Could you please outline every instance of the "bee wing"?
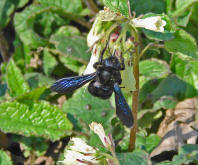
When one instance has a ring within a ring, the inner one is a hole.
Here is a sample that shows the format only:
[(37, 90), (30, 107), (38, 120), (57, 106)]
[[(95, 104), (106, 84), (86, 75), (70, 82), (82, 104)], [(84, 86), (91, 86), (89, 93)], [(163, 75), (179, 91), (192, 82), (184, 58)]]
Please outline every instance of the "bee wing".
[(130, 128), (133, 126), (133, 121), (134, 123), (133, 119), (132, 112), (124, 97), (118, 84), (116, 82), (114, 85), (115, 98), (116, 108), (116, 113), (118, 117), (124, 125), (125, 125)]
[(72, 91), (79, 88), (88, 82), (95, 78), (96, 74), (97, 73), (92, 73), (90, 74), (89, 74), (81, 76), (77, 76), (65, 78), (58, 80), (51, 86), (51, 90), (55, 91), (59, 93), (64, 93)]

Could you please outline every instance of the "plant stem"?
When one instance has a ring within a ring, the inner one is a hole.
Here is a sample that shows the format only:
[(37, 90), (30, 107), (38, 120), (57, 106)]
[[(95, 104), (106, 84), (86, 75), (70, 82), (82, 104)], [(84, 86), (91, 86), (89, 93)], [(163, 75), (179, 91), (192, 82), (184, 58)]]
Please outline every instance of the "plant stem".
[(92, 10), (93, 14), (95, 14), (99, 12), (99, 10), (97, 6), (96, 5), (93, 0), (84, 0), (84, 1), (88, 8)]
[(139, 59), (143, 56), (146, 51), (151, 47), (162, 48), (165, 46), (161, 44), (162, 45), (154, 43), (149, 43), (141, 52), (139, 56)]
[(119, 161), (116, 155), (115, 151), (113, 147), (112, 148), (111, 146), (110, 151), (114, 159), (116, 165), (120, 165)]
[[(135, 48), (135, 52), (133, 58), (133, 74), (135, 78), (136, 82), (136, 89), (133, 93), (132, 102), (132, 112), (134, 119), (134, 124), (133, 128), (131, 128), (130, 136), (129, 147), (129, 151), (133, 151), (135, 149), (135, 145), (137, 129), (138, 126), (137, 121), (138, 102), (139, 92), (139, 45), (137, 45)], [(135, 41), (137, 44), (139, 43), (139, 39), (137, 30), (134, 28), (132, 28), (133, 32), (133, 34)]]
[(130, 0), (127, 1), (128, 9), (129, 18), (133, 17), (132, 16), (130, 3)]

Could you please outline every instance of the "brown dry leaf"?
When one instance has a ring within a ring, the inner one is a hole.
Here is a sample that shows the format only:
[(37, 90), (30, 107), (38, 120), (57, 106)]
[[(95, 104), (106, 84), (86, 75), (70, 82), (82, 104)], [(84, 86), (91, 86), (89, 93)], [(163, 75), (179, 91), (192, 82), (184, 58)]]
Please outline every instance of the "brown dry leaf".
[(162, 153), (162, 152), (169, 151), (177, 151), (179, 147), (180, 147), (187, 143), (188, 144), (195, 144), (197, 139), (198, 133), (195, 129), (198, 129), (198, 121), (195, 121), (195, 119), (197, 111), (196, 112), (198, 102), (198, 98), (190, 98), (192, 99), (187, 99), (183, 101), (178, 103), (175, 108), (176, 109), (169, 109), (166, 111), (166, 115), (164, 119), (161, 123), (158, 131), (157, 134), (162, 137), (160, 144), (154, 149), (150, 155), (150, 157), (153, 157)]

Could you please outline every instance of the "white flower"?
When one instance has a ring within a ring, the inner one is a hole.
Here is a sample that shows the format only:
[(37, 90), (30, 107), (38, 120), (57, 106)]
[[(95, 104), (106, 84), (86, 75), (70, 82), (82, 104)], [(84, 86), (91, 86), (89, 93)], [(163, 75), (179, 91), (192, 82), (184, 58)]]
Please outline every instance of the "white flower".
[(103, 126), (101, 124), (94, 122), (92, 122), (89, 126), (91, 130), (95, 132), (99, 137), (105, 147), (107, 148), (111, 146), (113, 146), (113, 144), (111, 143), (113, 143), (110, 138), (111, 137), (106, 136), (105, 133)]
[(135, 18), (131, 20), (132, 24), (137, 27), (141, 27), (147, 29), (158, 32), (164, 32), (164, 26), (166, 25), (166, 21), (162, 20), (160, 16), (151, 16), (153, 17), (144, 18), (146, 19), (141, 19)]
[(87, 39), (87, 43), (89, 47), (91, 47), (98, 41), (99, 41), (102, 36), (103, 33), (99, 33), (101, 27), (101, 23), (102, 23), (99, 17), (97, 17), (94, 22), (94, 24), (93, 24), (91, 29), (89, 33), (88, 34)]
[(70, 147), (71, 150), (84, 153), (96, 153), (96, 150), (92, 147), (86, 144), (82, 139), (78, 138), (73, 138), (72, 137), (71, 142), (73, 142), (73, 145), (71, 146)]
[[(85, 162), (90, 162), (88, 163), (92, 164), (90, 163), (97, 164), (99, 163), (94, 156), (90, 155), (85, 155), (79, 152), (74, 151), (70, 150), (66, 150), (66, 152), (64, 154), (64, 160), (60, 162), (63, 163), (65, 165), (84, 165), (88, 164)], [(84, 162), (86, 163), (83, 163)]]
[(86, 144), (82, 139), (78, 138), (72, 138), (71, 141), (73, 144), (68, 148), (70, 149), (65, 150), (64, 156), (64, 160), (59, 162), (63, 163), (65, 165), (78, 165), (95, 164), (99, 164), (99, 161), (95, 158), (96, 150), (92, 147)]
[(89, 62), (84, 72), (84, 74), (89, 74), (95, 72), (95, 68), (93, 66), (96, 61), (97, 63), (100, 56), (101, 50), (101, 46), (97, 44), (95, 44), (93, 48), (91, 57)]

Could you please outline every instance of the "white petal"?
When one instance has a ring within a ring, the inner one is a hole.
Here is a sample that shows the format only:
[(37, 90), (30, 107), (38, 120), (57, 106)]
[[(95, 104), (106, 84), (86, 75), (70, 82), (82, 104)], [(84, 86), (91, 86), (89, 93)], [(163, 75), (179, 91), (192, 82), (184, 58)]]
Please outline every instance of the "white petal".
[(70, 147), (71, 150), (79, 152), (86, 153), (86, 154), (89, 153), (96, 153), (96, 150), (92, 147), (86, 144), (82, 139), (78, 138), (72, 138), (71, 140), (74, 144), (71, 146)]
[(105, 147), (108, 147), (112, 145), (111, 141), (109, 137), (105, 135), (105, 132), (103, 126), (101, 124), (94, 122), (92, 122), (89, 126), (91, 130), (95, 132), (99, 137)]
[(95, 68), (93, 66), (96, 61), (97, 63), (100, 55), (101, 49), (101, 47), (97, 45), (94, 45), (92, 52), (92, 54), (89, 62), (84, 72), (84, 74), (89, 74), (95, 72)]
[(101, 19), (100, 21), (99, 17), (97, 17), (94, 22), (94, 24), (93, 24), (91, 29), (87, 36), (87, 43), (89, 47), (91, 47), (101, 38), (102, 34), (100, 32), (98, 35), (99, 27), (100, 29)]
[(164, 31), (164, 27), (166, 24), (167, 23), (163, 20), (162, 20), (160, 16), (151, 16), (153, 17), (144, 18), (146, 19), (141, 19), (135, 18), (130, 21), (132, 22), (134, 26), (138, 27), (142, 27), (153, 31), (162, 32)]
[(64, 154), (64, 160), (61, 162), (65, 165), (85, 165), (85, 163), (78, 161), (77, 160), (85, 161), (89, 161), (91, 163), (97, 164), (99, 163), (94, 156), (89, 155), (85, 155), (81, 153), (74, 151), (70, 150), (66, 150), (66, 152)]

